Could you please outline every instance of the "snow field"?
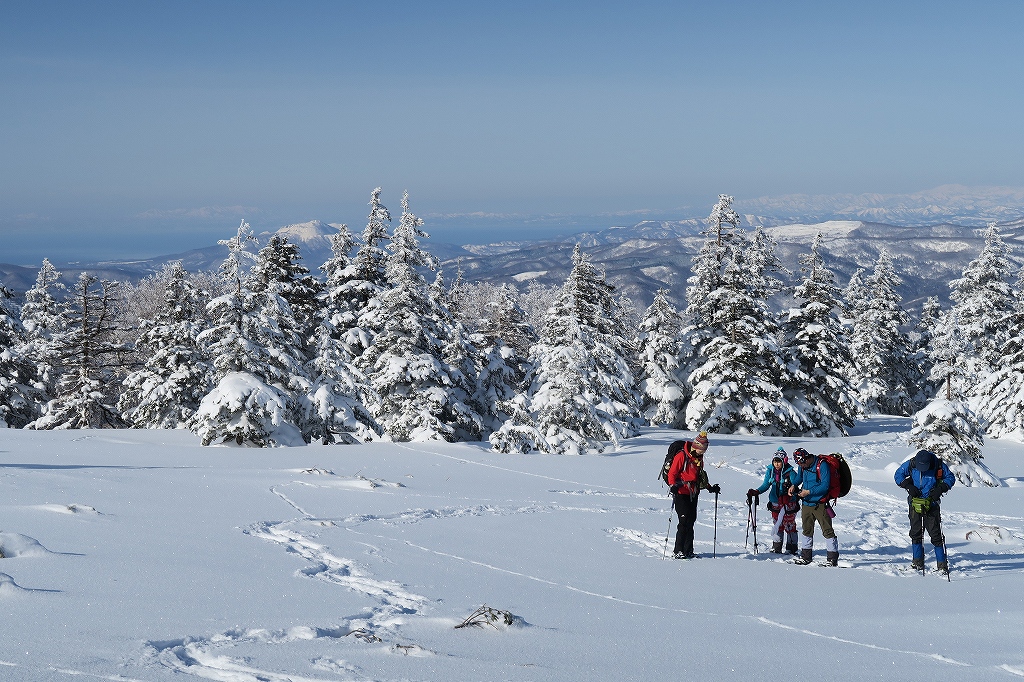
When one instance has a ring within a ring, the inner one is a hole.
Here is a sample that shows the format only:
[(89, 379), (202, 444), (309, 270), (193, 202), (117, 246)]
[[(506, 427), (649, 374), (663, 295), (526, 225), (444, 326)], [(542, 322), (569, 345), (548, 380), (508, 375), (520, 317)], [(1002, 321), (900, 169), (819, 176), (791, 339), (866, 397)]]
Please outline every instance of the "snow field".
[[(890, 473), (905, 455), (908, 420), (871, 420), (851, 438), (813, 442), (814, 451), (842, 451), (853, 465), (855, 488), (837, 506), (842, 570), (795, 566), (770, 553), (770, 513), (758, 509), (758, 555), (745, 543), (747, 512), (743, 493), (758, 481), (775, 447), (810, 446), (801, 440), (713, 435), (708, 460), (710, 480), (723, 486), (718, 506), (717, 557), (685, 562), (663, 559), (670, 504), (656, 475), (668, 442), (686, 433), (652, 430), (601, 456), (500, 455), (473, 444), (422, 443), (273, 449), (201, 448), (192, 433), (159, 431), (32, 432), (0, 430), (0, 544), (8, 559), (0, 560), (0, 608), (6, 633), (0, 646), (0, 679), (212, 680), (294, 682), (309, 680), (647, 680), (668, 675), (718, 680), (775, 675), (809, 656), (823, 673), (880, 679), (1011, 679), (1024, 674), (1024, 522), (1020, 487), (953, 489), (942, 504), (953, 579), (909, 571), (906, 507)], [(989, 441), (985, 451), (987, 465), (1011, 484), (1022, 475), (1019, 443)], [(453, 628), (483, 603), (521, 618), (511, 627)], [(707, 557), (712, 551), (714, 497), (702, 496), (696, 548)], [(819, 533), (815, 552), (825, 555)]]

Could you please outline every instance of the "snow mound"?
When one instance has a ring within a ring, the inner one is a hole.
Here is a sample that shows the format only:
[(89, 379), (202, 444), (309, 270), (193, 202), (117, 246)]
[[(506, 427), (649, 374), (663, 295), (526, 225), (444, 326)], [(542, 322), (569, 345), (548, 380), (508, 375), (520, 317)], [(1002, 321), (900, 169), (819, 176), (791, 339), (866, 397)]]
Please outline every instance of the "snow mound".
[(0, 598), (8, 597), (27, 592), (24, 588), (22, 588), (15, 583), (12, 577), (4, 573), (0, 573)]
[(52, 553), (41, 545), (38, 541), (30, 537), (16, 533), (0, 533), (0, 548), (5, 558), (39, 557), (48, 555)]

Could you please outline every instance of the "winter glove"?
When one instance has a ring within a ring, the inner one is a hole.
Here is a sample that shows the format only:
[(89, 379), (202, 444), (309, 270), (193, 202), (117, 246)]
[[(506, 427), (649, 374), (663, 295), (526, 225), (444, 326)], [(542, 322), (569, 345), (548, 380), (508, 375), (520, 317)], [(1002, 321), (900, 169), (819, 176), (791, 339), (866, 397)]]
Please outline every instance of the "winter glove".
[(928, 499), (933, 502), (937, 502), (940, 498), (943, 491), (942, 492), (937, 484), (936, 486), (931, 489), (928, 495)]
[(678, 493), (680, 489), (680, 483), (679, 485), (678, 483), (671, 486), (670, 487), (670, 492), (673, 494), (678, 494)]
[(748, 499), (748, 500), (758, 496), (759, 495), (758, 491), (752, 488), (748, 490), (746, 494)]
[(708, 488), (709, 492), (711, 492), (715, 494), (720, 494), (721, 490), (720, 485), (718, 484), (714, 484), (716, 485), (713, 485)]
[(950, 489), (948, 485), (943, 481), (938, 481), (934, 488), (939, 490), (942, 495)]
[(906, 490), (910, 496), (914, 498), (918, 498), (922, 497), (922, 493), (918, 487), (914, 485), (912, 479), (908, 477), (900, 486)]

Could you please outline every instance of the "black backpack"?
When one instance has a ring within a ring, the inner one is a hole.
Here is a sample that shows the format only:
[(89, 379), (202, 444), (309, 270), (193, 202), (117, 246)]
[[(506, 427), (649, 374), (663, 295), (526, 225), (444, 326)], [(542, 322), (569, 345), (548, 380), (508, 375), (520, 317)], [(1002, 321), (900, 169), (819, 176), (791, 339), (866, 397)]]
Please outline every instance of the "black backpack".
[(678, 440), (673, 442), (669, 445), (666, 457), (660, 471), (658, 478), (668, 484), (668, 472), (675, 457), (679, 452), (683, 450), (686, 441), (682, 440)]

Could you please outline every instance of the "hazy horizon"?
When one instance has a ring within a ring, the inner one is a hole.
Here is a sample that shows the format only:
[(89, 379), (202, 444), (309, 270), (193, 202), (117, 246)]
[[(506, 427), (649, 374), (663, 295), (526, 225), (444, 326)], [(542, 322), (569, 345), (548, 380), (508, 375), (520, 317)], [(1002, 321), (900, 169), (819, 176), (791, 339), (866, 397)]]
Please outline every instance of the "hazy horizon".
[[(803, 1), (774, 5), (747, 0), (718, 3), (591, 3), (347, 2), (170, 2), (8, 0), (0, 5), (0, 231), (5, 239), (0, 261), (15, 261), (48, 248), (89, 257), (141, 257), (193, 248), (230, 233), (243, 216), (259, 230), (317, 218), (362, 229), (370, 190), (381, 185), (387, 205), (397, 212), (402, 190), (410, 190), (412, 210), (427, 219), (433, 239), (451, 243), (534, 237), (550, 225), (554, 231), (607, 227), (605, 217), (645, 212), (670, 219), (704, 216), (722, 191), (745, 201), (789, 195), (905, 195), (949, 184), (973, 187), (1024, 187), (1024, 131), (1017, 120), (1024, 101), (1015, 28), (1024, 23), (1024, 4), (1007, 1), (968, 6), (953, 2), (824, 4)], [(526, 216), (502, 222), (429, 217), (495, 215)]]

